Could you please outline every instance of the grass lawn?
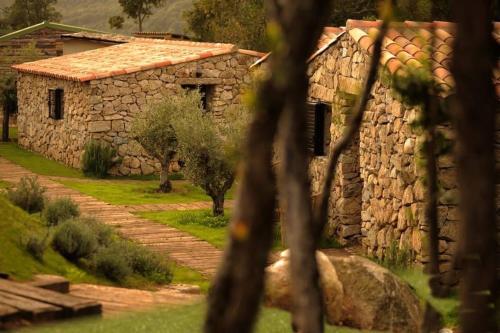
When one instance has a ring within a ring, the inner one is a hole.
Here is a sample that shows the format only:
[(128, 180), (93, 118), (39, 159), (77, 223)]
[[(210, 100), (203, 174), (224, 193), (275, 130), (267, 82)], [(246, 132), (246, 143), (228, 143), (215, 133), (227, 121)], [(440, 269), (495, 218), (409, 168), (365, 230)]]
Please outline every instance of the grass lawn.
[(422, 300), (427, 301), (437, 310), (443, 315), (444, 324), (448, 327), (458, 327), (458, 312), (459, 300), (455, 294), (448, 298), (436, 298), (431, 295), (431, 291), (428, 284), (428, 276), (423, 273), (422, 271), (415, 268), (416, 269), (395, 270), (394, 273), (407, 282), (415, 289), (416, 293)]
[[(227, 228), (225, 225), (221, 225), (221, 221), (212, 217), (210, 210), (191, 210), (189, 211), (174, 211), (152, 212), (142, 212), (137, 214), (143, 217), (175, 228), (188, 233), (196, 237), (204, 240), (220, 249), (224, 248), (227, 236)], [(283, 250), (279, 235), (275, 235), (274, 250)], [(226, 209), (226, 215), (223, 219), (227, 223), (230, 217), (230, 211)]]
[(121, 205), (158, 204), (183, 203), (187, 203), (201, 201), (210, 201), (211, 199), (199, 188), (183, 180), (176, 180), (172, 181), (173, 187), (173, 192), (165, 194), (156, 192), (159, 182), (154, 180), (107, 179), (102, 180), (92, 179), (65, 179), (58, 181), (66, 186), (110, 204)]
[[(205, 311), (205, 304), (197, 304), (195, 305), (185, 306), (144, 313), (128, 314), (105, 320), (95, 318), (89, 319), (67, 321), (63, 323), (41, 326), (20, 330), (17, 332), (30, 333), (78, 333), (82, 332), (93, 333), (120, 333), (124, 332), (131, 333), (147, 333), (151, 332), (174, 333), (189, 333), (202, 332), (202, 327)], [(260, 333), (287, 333), (291, 332), (290, 319), (290, 315), (286, 312), (274, 309), (263, 308), (261, 312), (255, 332)], [(363, 331), (351, 329), (327, 326), (325, 332), (330, 333), (358, 333)]]
[(8, 189), (11, 185), (12, 187), (12, 184), (6, 181), (0, 180), (0, 189)]
[(204, 240), (219, 248), (223, 248), (226, 240), (227, 232), (227, 227), (211, 227), (206, 225), (205, 222), (210, 216), (210, 210), (193, 210), (191, 211), (175, 211), (153, 212), (149, 212), (139, 213), (139, 215), (146, 218), (160, 223), (165, 224)]
[(79, 170), (71, 168), (60, 163), (46, 158), (40, 155), (23, 149), (13, 142), (7, 143), (0, 143), (0, 156), (29, 170), (39, 175), (78, 178), (83, 178), (83, 174)]
[[(13, 141), (17, 140), (17, 134), (18, 132), (17, 127), (10, 127), (9, 130), (9, 138), (12, 142)], [(3, 134), (3, 129), (4, 128), (0, 127), (0, 138)]]
[(7, 273), (14, 278), (20, 280), (28, 280), (35, 274), (40, 273), (61, 275), (76, 283), (81, 282), (91, 283), (104, 282), (103, 280), (91, 275), (68, 261), (50, 248), (46, 250), (43, 262), (34, 259), (24, 248), (23, 243), (29, 235), (38, 234), (42, 235), (46, 232), (38, 216), (40, 215), (30, 215), (10, 203), (5, 196), (0, 195), (0, 211), (2, 215), (0, 222), (0, 272)]
[(188, 267), (184, 266), (180, 266), (174, 263), (171, 263), (171, 266), (173, 274), (173, 278), (172, 283), (175, 284), (186, 284), (195, 285), (199, 286), (202, 292), (207, 293), (209, 289), (210, 285), (210, 281), (200, 273)]

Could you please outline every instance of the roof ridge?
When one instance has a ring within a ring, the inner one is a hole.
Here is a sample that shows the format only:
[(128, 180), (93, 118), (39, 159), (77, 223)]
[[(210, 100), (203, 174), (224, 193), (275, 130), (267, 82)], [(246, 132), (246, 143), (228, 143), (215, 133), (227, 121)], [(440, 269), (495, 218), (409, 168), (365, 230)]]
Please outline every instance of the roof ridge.
[(77, 32), (84, 31), (98, 33), (104, 33), (97, 30), (76, 26), (53, 22), (47, 21), (42, 21), (42, 22), (11, 32), (0, 37), (0, 41), (7, 41), (19, 36), (45, 28), (61, 29), (70, 32)]

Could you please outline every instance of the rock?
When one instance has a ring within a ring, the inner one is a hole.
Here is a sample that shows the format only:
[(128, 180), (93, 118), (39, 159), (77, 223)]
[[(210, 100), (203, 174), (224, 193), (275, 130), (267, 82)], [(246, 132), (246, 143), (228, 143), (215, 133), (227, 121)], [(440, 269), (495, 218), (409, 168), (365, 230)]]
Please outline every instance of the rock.
[[(291, 301), (290, 288), (289, 263), (289, 251), (287, 250), (281, 253), (279, 260), (266, 269), (265, 303), (269, 306), (276, 307), (285, 310), (290, 311), (292, 306)], [(321, 287), (324, 295), (324, 302), (326, 317), (327, 321), (331, 324), (337, 323), (341, 321), (343, 295), (343, 289), (334, 267), (326, 255), (318, 251), (316, 257), (320, 274)]]
[(420, 306), (420, 301), (414, 293), (409, 285), (386, 269), (365, 258), (353, 256), (330, 256), (329, 258), (332, 263), (343, 286), (344, 292), (341, 321), (344, 325), (361, 329), (397, 332), (418, 332), (423, 312)]
[(403, 148), (404, 153), (409, 154), (413, 154), (415, 145), (415, 139), (411, 138), (407, 138), (405, 142)]

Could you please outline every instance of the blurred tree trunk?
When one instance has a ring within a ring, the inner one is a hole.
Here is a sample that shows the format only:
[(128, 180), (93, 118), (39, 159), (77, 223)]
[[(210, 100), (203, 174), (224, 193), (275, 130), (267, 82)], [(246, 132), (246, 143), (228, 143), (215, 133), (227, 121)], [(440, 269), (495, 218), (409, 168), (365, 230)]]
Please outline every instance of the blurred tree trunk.
[[(293, 123), (302, 116), (300, 112), (304, 111), (307, 90), (306, 69), (306, 61), (315, 47), (323, 25), (326, 21), (329, 4), (329, 0), (287, 0), (283, 1), (269, 0), (268, 4), (271, 9), (271, 21), (269, 30), (275, 39), (274, 49), (270, 60), (271, 74), (259, 86), (256, 93), (255, 118), (250, 128), (245, 149), (245, 156), (242, 171), (242, 177), (233, 218), (229, 244), (208, 300), (208, 312), (205, 324), (205, 331), (212, 333), (243, 333), (252, 331), (260, 303), (263, 288), (264, 272), (273, 238), (273, 228), (277, 194), (276, 179), (272, 166), (273, 148), (278, 126), (278, 122), (285, 106)], [(295, 314), (301, 313), (294, 319), (301, 332), (322, 332), (321, 302), (315, 263), (314, 243), (300, 242), (292, 247), (292, 272), (298, 270), (300, 260), (306, 260), (303, 264), (312, 270), (308, 273), (293, 279)], [(306, 173), (304, 167), (307, 162), (298, 160), (303, 157), (295, 139), (292, 155), (293, 161), (298, 166), (289, 166), (290, 173), (284, 177), (302, 177), (293, 184), (300, 184), (300, 188), (294, 189), (293, 202), (303, 197), (305, 204), (306, 214), (311, 215), (310, 198), (308, 194)], [(297, 229), (312, 228), (312, 219), (299, 221), (296, 217), (291, 217)], [(307, 257), (296, 253), (301, 249), (307, 245)], [(294, 93), (298, 93), (299, 97), (289, 100)], [(313, 299), (313, 303), (306, 304), (305, 300)], [(298, 107), (291, 104), (298, 101)], [(304, 273), (303, 265), (299, 273)], [(304, 291), (313, 292), (305, 295)]]
[(460, 263), (462, 268), (460, 325), (462, 333), (499, 332), (495, 318), (495, 303), (499, 284), (496, 268), (497, 245), (496, 240), (497, 232), (495, 218), (495, 157), (494, 153), (495, 127), (495, 111), (498, 106), (492, 81), (494, 67), (496, 60), (492, 35), (491, 1), (474, 2), (467, 0), (454, 0), (455, 16), (458, 22), (454, 51), (454, 59), (452, 68), (455, 80), (458, 104), (454, 111), (457, 129), (457, 154), (458, 178), (460, 190), (461, 236), (459, 242)]

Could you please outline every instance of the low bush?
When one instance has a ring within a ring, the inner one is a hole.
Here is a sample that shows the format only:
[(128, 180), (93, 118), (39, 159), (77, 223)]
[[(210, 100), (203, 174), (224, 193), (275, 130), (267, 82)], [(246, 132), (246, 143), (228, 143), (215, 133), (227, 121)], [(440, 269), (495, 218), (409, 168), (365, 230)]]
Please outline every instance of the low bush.
[(39, 235), (30, 235), (27, 239), (25, 245), (26, 249), (30, 255), (34, 258), (39, 261), (43, 261), (43, 256), (47, 248), (47, 237), (43, 237)]
[(48, 227), (60, 225), (60, 223), (72, 218), (78, 217), (80, 214), (79, 208), (77, 204), (69, 198), (61, 198), (49, 203), (44, 210), (43, 215), (46, 223)]
[(82, 223), (89, 227), (96, 239), (99, 246), (104, 247), (109, 246), (114, 241), (113, 237), (114, 233), (111, 227), (106, 225), (94, 218), (90, 217), (79, 218), (80, 223)]
[(127, 255), (130, 266), (134, 272), (156, 283), (164, 283), (166, 284), (171, 282), (173, 276), (168, 262), (159, 255), (146, 248), (140, 246), (130, 242), (127, 242), (129, 247), (129, 251)]
[(98, 239), (92, 228), (78, 219), (72, 219), (61, 224), (55, 232), (52, 242), (53, 248), (70, 261), (76, 261), (83, 258), (88, 258), (96, 252), (98, 248)]
[(123, 282), (128, 276), (132, 274), (132, 270), (126, 258), (123, 254), (119, 252), (120, 249), (113, 245), (109, 247), (102, 247), (96, 254), (94, 258), (94, 265), (96, 270), (107, 278), (113, 281), (118, 282)]
[(196, 212), (191, 213), (187, 213), (182, 215), (179, 219), (179, 223), (184, 225), (189, 224), (196, 224), (206, 226), (212, 228), (223, 228), (228, 226), (230, 220), (230, 216), (214, 216), (208, 212), (204, 212), (201, 214)]
[(105, 178), (108, 174), (108, 172), (117, 162), (116, 150), (106, 144), (96, 141), (92, 140), (86, 144), (84, 154), (82, 160), (82, 169), (85, 175), (90, 177)]
[(29, 213), (34, 213), (42, 211), (44, 207), (45, 201), (45, 194), (46, 189), (39, 184), (36, 176), (32, 177), (25, 177), (27, 176), (21, 178), (20, 182), (16, 186), (14, 189), (8, 189), (7, 195), (10, 201), (15, 205), (21, 208)]
[(383, 259), (381, 260), (381, 264), (389, 269), (396, 270), (409, 268), (412, 264), (414, 259), (414, 253), (410, 249), (404, 248), (400, 248), (398, 242), (393, 241), (386, 250)]

